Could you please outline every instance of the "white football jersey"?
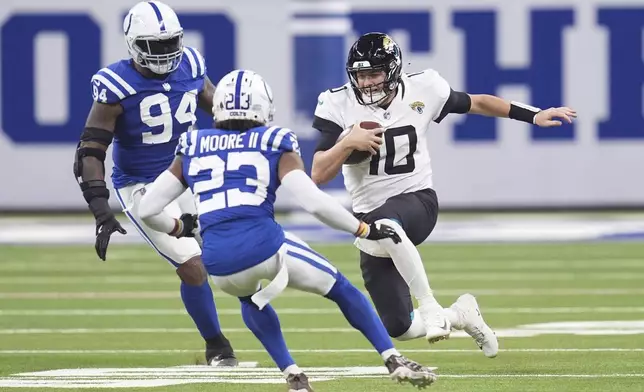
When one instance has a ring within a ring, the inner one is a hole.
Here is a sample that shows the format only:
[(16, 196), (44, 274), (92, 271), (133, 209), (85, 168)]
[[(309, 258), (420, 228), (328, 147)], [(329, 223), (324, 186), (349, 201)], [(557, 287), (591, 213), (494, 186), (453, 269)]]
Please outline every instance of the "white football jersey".
[(384, 139), (378, 154), (359, 164), (344, 164), (342, 168), (345, 186), (352, 198), (353, 211), (357, 213), (370, 212), (384, 204), (389, 197), (433, 187), (431, 162), (429, 154), (427, 134), (430, 124), (439, 117), (451, 91), (448, 82), (434, 70), (429, 69), (419, 73), (403, 74), (396, 96), (387, 109), (383, 109), (375, 105), (367, 106), (359, 104), (349, 83), (339, 88), (328, 90), (320, 94), (315, 116), (334, 123), (344, 130), (350, 129), (355, 123), (363, 121), (373, 121), (382, 125), (385, 130), (383, 134)]

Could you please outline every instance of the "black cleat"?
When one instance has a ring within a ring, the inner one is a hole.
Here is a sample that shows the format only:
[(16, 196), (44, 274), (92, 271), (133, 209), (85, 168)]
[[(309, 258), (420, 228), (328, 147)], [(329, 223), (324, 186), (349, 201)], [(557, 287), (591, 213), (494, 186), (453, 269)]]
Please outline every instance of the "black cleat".
[(402, 356), (391, 355), (386, 361), (385, 365), (390, 373), (390, 377), (400, 383), (407, 382), (419, 389), (425, 388), (433, 383), (437, 377), (432, 371), (414, 361), (408, 359)]
[(234, 354), (218, 354), (211, 358), (207, 359), (208, 366), (221, 367), (234, 367), (238, 366), (238, 361)]
[(207, 340), (205, 353), (206, 361), (209, 366), (224, 367), (234, 367), (238, 366), (238, 361), (228, 340), (222, 335)]
[(305, 374), (301, 373), (299, 374), (289, 374), (286, 380), (289, 388), (287, 392), (313, 392), (313, 390), (308, 382), (308, 378)]

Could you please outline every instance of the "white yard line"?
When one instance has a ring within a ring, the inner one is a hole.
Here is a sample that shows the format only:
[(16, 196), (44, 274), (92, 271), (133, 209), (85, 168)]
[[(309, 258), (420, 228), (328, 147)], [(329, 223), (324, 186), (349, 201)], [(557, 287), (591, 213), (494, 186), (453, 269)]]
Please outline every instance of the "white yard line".
[[(124, 334), (128, 333), (132, 334), (141, 333), (148, 334), (163, 333), (161, 334), (176, 333), (180, 334), (187, 333), (194, 334), (196, 330), (193, 328), (56, 328), (26, 328), (22, 329), (0, 329), (0, 335), (21, 335), (44, 334), (72, 334), (76, 335), (83, 334)], [(286, 333), (357, 333), (358, 331), (352, 328), (283, 328), (282, 331)], [(222, 332), (229, 333), (251, 333), (247, 328), (224, 328)]]
[(478, 378), (556, 378), (585, 378), (589, 379), (598, 378), (644, 378), (644, 374), (620, 373), (616, 373), (612, 374), (463, 374), (459, 375), (453, 374), (439, 374), (438, 378), (453, 378), (457, 379)]
[[(431, 274), (431, 278), (446, 281), (486, 281), (490, 282), (503, 281), (559, 281), (592, 280), (610, 281), (617, 280), (644, 280), (644, 273), (630, 272), (592, 272), (586, 271), (558, 273), (546, 272), (536, 269), (530, 273), (519, 273), (505, 270), (480, 272), (457, 273), (435, 272)], [(173, 284), (177, 282), (177, 277), (167, 274), (143, 277), (123, 275), (114, 275), (102, 277), (49, 277), (45, 276), (13, 277), (0, 277), (0, 284), (5, 285), (114, 285), (136, 285), (168, 283)], [(351, 280), (359, 281), (363, 277), (358, 273), (348, 273), (344, 272), (345, 276)]]
[[(52, 350), (45, 349), (41, 350), (0, 350), (0, 355), (86, 355), (109, 354), (119, 355), (124, 354), (139, 354), (154, 355), (188, 353), (202, 353), (204, 350), (174, 349), (161, 349), (157, 350), (151, 349), (110, 350), (106, 349), (84, 350)], [(627, 353), (644, 352), (644, 348), (558, 348), (552, 349), (530, 348), (523, 349), (500, 349), (500, 353), (603, 353), (618, 352)], [(290, 349), (291, 353), (314, 354), (334, 354), (357, 353), (374, 353), (374, 349), (361, 349), (353, 348), (351, 349)], [(467, 354), (471, 353), (478, 354), (482, 352), (478, 349), (403, 349), (403, 353), (462, 353)], [(235, 351), (239, 353), (267, 353), (262, 349), (236, 349)]]
[[(495, 334), (502, 338), (521, 338), (548, 335), (604, 336), (621, 336), (640, 335), (644, 334), (644, 321), (618, 321), (614, 322), (580, 322), (548, 323), (521, 325), (514, 328), (503, 328), (495, 329)], [(15, 328), (13, 329), (0, 329), (0, 335), (76, 335), (134, 334), (195, 334), (194, 328)], [(360, 332), (352, 328), (329, 327), (327, 328), (283, 328), (283, 333), (316, 334), (356, 334)], [(223, 332), (230, 334), (237, 333), (251, 334), (247, 328), (224, 328)], [(471, 338), (463, 331), (454, 331), (450, 334), (450, 338)]]
[[(469, 288), (465, 289), (435, 290), (436, 295), (460, 295), (466, 292), (470, 292), (478, 296), (540, 296), (572, 296), (577, 295), (581, 296), (598, 295), (604, 296), (633, 295), (644, 295), (644, 288), (614, 288), (592, 289), (587, 288), (557, 289), (532, 288), (520, 289), (475, 289)], [(139, 291), (75, 292), (0, 292), (0, 299), (168, 299), (179, 298), (179, 290), (174, 291)], [(278, 298), (317, 297), (314, 295), (293, 290), (289, 290), (281, 294)], [(219, 299), (233, 298), (219, 291), (214, 290)]]
[[(16, 278), (32, 280), (53, 278), (62, 282), (67, 281), (71, 282), (76, 279), (87, 279), (91, 281), (112, 280), (119, 280), (121, 276), (126, 281), (139, 281), (144, 282), (152, 279), (147, 276), (136, 276), (141, 272), (158, 277), (174, 282), (177, 278), (173, 274), (165, 272), (158, 267), (163, 265), (163, 261), (159, 259), (156, 265), (152, 259), (149, 263), (141, 263), (140, 258), (149, 256), (148, 250), (120, 255), (115, 253), (110, 255), (110, 260), (121, 261), (128, 261), (127, 265), (110, 265), (110, 276), (103, 277), (90, 275), (97, 270), (93, 265), (91, 260), (80, 260), (76, 262), (62, 261), (59, 255), (38, 255), (28, 261), (4, 260), (0, 263), (0, 271), (24, 271), (36, 276), (25, 276)], [(534, 259), (524, 258), (525, 255), (510, 257), (499, 255), (492, 258), (461, 259), (455, 258), (429, 258), (428, 262), (435, 274), (450, 273), (471, 273), (471, 270), (483, 273), (521, 273), (557, 270), (569, 271), (574, 270), (583, 273), (604, 271), (622, 273), (624, 269), (638, 271), (644, 269), (641, 258), (617, 258), (609, 256), (598, 259)], [(330, 258), (330, 261), (345, 273), (353, 273), (359, 270), (358, 259), (341, 260)], [(45, 276), (37, 276), (45, 272), (65, 272), (63, 271), (88, 272), (88, 277), (63, 276), (49, 277)], [(13, 278), (2, 277), (0, 283), (13, 283)]]
[[(0, 317), (35, 316), (149, 316), (182, 316), (188, 313), (183, 309), (0, 309)], [(485, 314), (564, 314), (573, 313), (577, 314), (584, 313), (625, 314), (644, 313), (644, 307), (541, 307), (537, 308), (529, 307), (487, 307), (481, 308)], [(302, 315), (306, 314), (341, 315), (340, 311), (336, 308), (277, 308), (276, 311), (281, 315)], [(240, 308), (217, 308), (218, 315), (241, 315)]]

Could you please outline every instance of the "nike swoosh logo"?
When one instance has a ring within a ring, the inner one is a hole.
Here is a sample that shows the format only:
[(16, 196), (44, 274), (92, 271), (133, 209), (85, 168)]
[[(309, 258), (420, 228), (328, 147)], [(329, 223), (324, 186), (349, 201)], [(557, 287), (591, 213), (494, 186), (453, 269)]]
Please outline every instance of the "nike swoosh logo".
[(443, 319), (443, 325), (439, 328), (443, 329), (447, 329), (447, 323), (446, 319)]

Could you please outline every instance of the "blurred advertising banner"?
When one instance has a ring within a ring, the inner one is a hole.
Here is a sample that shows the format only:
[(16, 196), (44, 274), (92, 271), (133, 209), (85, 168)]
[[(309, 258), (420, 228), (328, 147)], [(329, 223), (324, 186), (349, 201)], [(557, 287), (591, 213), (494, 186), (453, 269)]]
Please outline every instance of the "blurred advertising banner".
[[(354, 0), (350, 1), (222, 0), (166, 0), (177, 12), (186, 32), (185, 44), (197, 47), (205, 57), (209, 77), (215, 82), (232, 68), (246, 68), (261, 73), (273, 87), (277, 109), (275, 123), (293, 129), (299, 136), (305, 160), (309, 170), (318, 132), (310, 127), (319, 92), (347, 82), (344, 66), (348, 47), (358, 35), (370, 31), (388, 31), (402, 47), (405, 71), (412, 72), (431, 67), (437, 70), (455, 89), (475, 93), (489, 93), (543, 107), (566, 105), (578, 109), (579, 119), (572, 125), (542, 130), (515, 121), (454, 114), (429, 129), (435, 185), (442, 208), (616, 206), (644, 205), (644, 184), (640, 172), (644, 169), (643, 56), (644, 3), (640, 1), (582, 0), (454, 0), (447, 2)], [(25, 0), (0, 6), (1, 44), (0, 209), (82, 209), (87, 208), (72, 174), (74, 151), (91, 103), (90, 78), (98, 69), (127, 55), (123, 34), (123, 17), (135, 2), (120, 0), (101, 1), (71, 0)], [(341, 175), (324, 188), (340, 196), (344, 195)], [(212, 119), (200, 113), (199, 127), (208, 127)], [(288, 195), (279, 197), (279, 206), (289, 208)], [(109, 157), (106, 163), (109, 176), (111, 164)]]

